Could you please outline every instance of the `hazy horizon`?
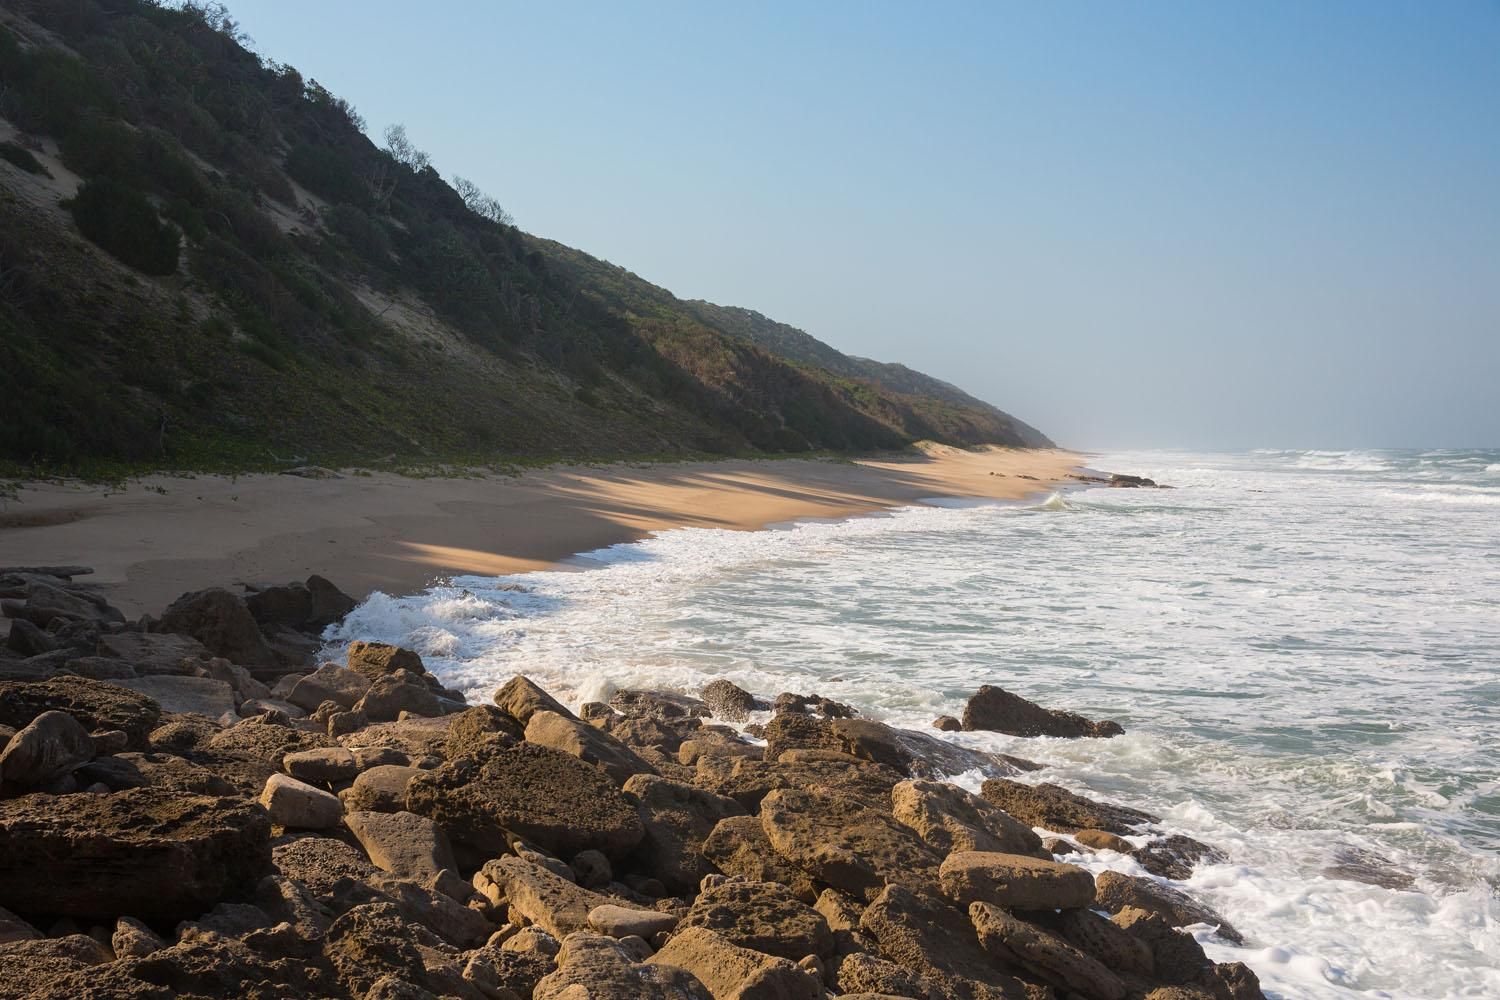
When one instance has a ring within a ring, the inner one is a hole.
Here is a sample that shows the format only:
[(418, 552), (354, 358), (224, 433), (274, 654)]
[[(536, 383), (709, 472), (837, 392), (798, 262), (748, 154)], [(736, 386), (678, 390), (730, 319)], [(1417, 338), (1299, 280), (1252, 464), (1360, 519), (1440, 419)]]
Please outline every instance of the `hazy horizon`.
[(1074, 447), (1299, 448), (1500, 446), (1500, 46), (1500, 5), (1493, 3), (1210, 6), (846, 6), (710, 9), (687, 5), (411, 6), (393, 3), (297, 5), (241, 0), (230, 7), (263, 56), (293, 65), (352, 102), (368, 120), (372, 137), (399, 121), (445, 177), (467, 176), (499, 199), (524, 229), (603, 257), (685, 297), (751, 308), (854, 354), (904, 363), (964, 387)]

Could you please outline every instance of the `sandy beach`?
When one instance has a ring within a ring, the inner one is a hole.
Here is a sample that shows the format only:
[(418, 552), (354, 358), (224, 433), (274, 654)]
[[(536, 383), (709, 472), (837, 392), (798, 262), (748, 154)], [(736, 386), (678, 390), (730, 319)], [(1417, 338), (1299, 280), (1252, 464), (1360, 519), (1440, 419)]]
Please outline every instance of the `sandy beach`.
[(121, 488), (69, 483), (28, 483), (0, 509), (0, 565), (85, 564), (97, 571), (88, 581), (105, 586), (109, 600), (130, 615), (155, 613), (185, 591), (232, 582), (280, 583), (318, 572), (357, 598), (376, 590), (406, 594), (453, 573), (508, 574), (550, 567), (569, 556), (679, 526), (748, 530), (795, 519), (849, 516), (941, 497), (1016, 499), (1052, 487), (1083, 461), (1068, 451), (966, 450), (934, 446), (917, 455), (855, 461), (771, 460), (555, 467), (511, 477), (417, 479), (382, 473), (316, 480), (287, 475), (146, 477)]

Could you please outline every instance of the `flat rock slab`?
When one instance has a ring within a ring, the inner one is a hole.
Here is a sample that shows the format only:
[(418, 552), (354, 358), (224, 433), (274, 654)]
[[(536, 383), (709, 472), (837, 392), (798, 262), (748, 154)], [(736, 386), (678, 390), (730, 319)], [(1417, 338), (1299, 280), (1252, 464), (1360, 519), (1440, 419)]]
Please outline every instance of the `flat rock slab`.
[(166, 924), (199, 916), (229, 892), (246, 889), (270, 870), (270, 820), (256, 804), (233, 798), (185, 795), (154, 788), (142, 788), (108, 794), (32, 795), (0, 802), (0, 905), (13, 910), (110, 921), (121, 914)]
[(772, 882), (729, 881), (710, 887), (699, 895), (682, 921), (682, 927), (703, 927), (716, 932), (734, 944), (795, 962), (810, 954), (827, 955), (833, 951), (834, 937), (823, 914), (801, 901), (785, 886)]
[(184, 676), (156, 675), (119, 680), (115, 682), (120, 686), (152, 698), (166, 712), (199, 714), (216, 719), (227, 712), (233, 714), (236, 710), (233, 689), (228, 683), (208, 678)]

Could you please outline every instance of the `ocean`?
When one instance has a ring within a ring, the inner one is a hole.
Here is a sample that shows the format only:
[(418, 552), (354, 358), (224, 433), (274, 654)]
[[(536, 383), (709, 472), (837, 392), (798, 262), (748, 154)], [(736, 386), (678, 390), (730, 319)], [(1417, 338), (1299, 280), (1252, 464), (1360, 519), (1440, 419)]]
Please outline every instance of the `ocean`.
[[(443, 679), (481, 701), (517, 671), (581, 704), (626, 686), (696, 690), (722, 676), (758, 694), (817, 692), (891, 723), (927, 730), (937, 714), (957, 714), (979, 684), (995, 683), (1044, 705), (1120, 721), (1127, 734), (1111, 740), (1020, 739), (993, 734), (951, 734), (955, 742), (1030, 757), (1049, 766), (1030, 777), (1160, 814), (1163, 826), (1222, 848), (1230, 861), (1201, 867), (1180, 887), (1219, 910), (1248, 938), (1243, 948), (1203, 936), (1210, 958), (1248, 963), (1270, 997), (1500, 998), (1500, 451), (1371, 451), (1141, 452), (1091, 456), (1094, 468), (1150, 476), (1175, 490), (1074, 489), (1013, 504), (952, 502), (835, 522), (806, 522), (755, 533), (684, 529), (577, 557), (572, 569), (499, 579), (464, 577), (414, 596), (375, 595), (348, 618), (340, 638), (373, 638), (415, 647)], [(1069, 860), (1140, 874), (1127, 855), (1101, 854)], [(977, 774), (953, 776), (976, 789)]]

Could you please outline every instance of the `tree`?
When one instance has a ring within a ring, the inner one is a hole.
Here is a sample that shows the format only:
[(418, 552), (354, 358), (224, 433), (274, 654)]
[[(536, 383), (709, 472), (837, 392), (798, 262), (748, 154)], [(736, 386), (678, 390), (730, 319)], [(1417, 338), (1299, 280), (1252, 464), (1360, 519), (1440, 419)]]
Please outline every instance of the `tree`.
[(430, 159), (427, 153), (416, 148), (408, 138), (403, 124), (394, 124), (387, 127), (384, 133), (386, 144), (384, 149), (393, 159), (409, 168), (414, 173), (420, 173), (430, 165)]
[(514, 226), (514, 219), (496, 199), (482, 191), (476, 184), (462, 177), (454, 177), (452, 185), (470, 211), (494, 223), (509, 226)]

